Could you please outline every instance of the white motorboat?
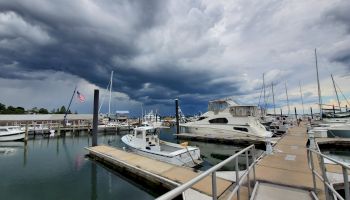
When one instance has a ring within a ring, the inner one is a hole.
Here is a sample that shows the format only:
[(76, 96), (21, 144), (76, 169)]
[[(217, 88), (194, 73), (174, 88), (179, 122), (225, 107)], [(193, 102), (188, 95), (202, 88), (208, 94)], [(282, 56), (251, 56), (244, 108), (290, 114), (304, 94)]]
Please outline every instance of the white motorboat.
[(327, 124), (318, 124), (317, 126), (311, 127), (309, 129), (308, 133), (314, 135), (314, 137), (335, 138), (333, 137), (340, 138), (350, 138), (350, 124), (348, 123), (331, 123)]
[(24, 139), (25, 135), (25, 131), (22, 130), (20, 126), (0, 126), (0, 141), (12, 141)]
[(184, 128), (186, 133), (205, 134), (214, 134), (231, 136), (242, 137), (257, 137), (261, 138), (272, 137), (272, 133), (265, 128), (258, 120), (258, 111), (257, 106), (249, 105), (240, 105), (230, 99), (226, 99), (222, 100), (218, 100), (210, 101), (208, 107), (208, 111), (199, 117), (197, 121), (180, 124), (180, 126)]
[(181, 166), (193, 167), (201, 163), (200, 154), (200, 150), (198, 147), (188, 146), (185, 144), (177, 144), (164, 141), (160, 140), (158, 136), (159, 129), (155, 128), (151, 126), (144, 126), (135, 128), (133, 134), (129, 134), (122, 137), (121, 139), (127, 146), (131, 150), (138, 154), (158, 160)]
[[(42, 134), (51, 132), (50, 131), (50, 130), (48, 126), (41, 124), (34, 124), (36, 125), (29, 126), (28, 129), (28, 133), (31, 134), (35, 134), (33, 133), (37, 134), (40, 133)], [(25, 127), (23, 129), (22, 127), (22, 131), (24, 129), (25, 131)]]

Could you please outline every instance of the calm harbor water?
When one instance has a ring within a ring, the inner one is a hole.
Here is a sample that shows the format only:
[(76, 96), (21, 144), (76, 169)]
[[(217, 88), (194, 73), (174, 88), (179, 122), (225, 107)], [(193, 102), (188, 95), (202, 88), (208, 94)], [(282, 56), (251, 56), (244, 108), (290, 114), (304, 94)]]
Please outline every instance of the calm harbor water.
[(350, 162), (350, 148), (346, 147), (341, 147), (343, 148), (333, 148), (321, 149), (322, 153), (331, 157), (332, 158), (344, 163), (348, 164), (349, 166)]
[[(29, 140), (26, 146), (21, 142), (6, 142), (0, 143), (0, 199), (93, 199), (134, 199), (153, 199), (161, 194), (157, 191), (148, 189), (147, 185), (139, 184), (126, 176), (117, 172), (113, 171), (101, 164), (91, 160), (85, 156), (88, 152), (83, 148), (91, 145), (91, 137), (85, 133), (71, 133), (64, 137), (54, 138), (45, 138), (38, 136)], [(190, 142), (190, 145), (196, 145), (200, 147), (204, 158), (203, 166), (199, 169), (204, 170), (216, 164), (243, 147), (228, 145), (209, 144), (201, 142)], [(115, 133), (104, 134), (100, 133), (98, 138), (98, 142), (118, 147), (124, 146), (120, 139), (123, 135)], [(174, 129), (165, 129), (161, 131), (160, 138), (172, 142), (179, 142), (173, 135)], [(226, 169), (232, 169), (229, 165)]]

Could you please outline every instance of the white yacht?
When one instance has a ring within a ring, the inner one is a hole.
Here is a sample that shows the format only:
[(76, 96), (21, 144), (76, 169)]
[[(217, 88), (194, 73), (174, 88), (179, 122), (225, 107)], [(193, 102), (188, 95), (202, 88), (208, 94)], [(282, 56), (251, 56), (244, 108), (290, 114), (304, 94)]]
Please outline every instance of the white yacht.
[(12, 141), (24, 139), (25, 135), (25, 131), (22, 130), (20, 126), (0, 126), (0, 141)]
[(216, 134), (232, 136), (243, 137), (257, 137), (261, 138), (272, 137), (272, 133), (266, 130), (266, 128), (259, 122), (258, 117), (259, 115), (257, 106), (249, 105), (240, 105), (230, 99), (225, 99), (223, 100), (218, 100), (210, 101), (208, 107), (208, 111), (199, 117), (197, 121), (180, 124), (183, 128), (186, 133), (205, 134)]
[(173, 164), (181, 166), (193, 167), (201, 163), (200, 154), (200, 149), (197, 147), (187, 146), (187, 144), (177, 144), (164, 141), (160, 140), (158, 136), (159, 129), (155, 128), (151, 126), (144, 126), (135, 128), (133, 134), (129, 134), (122, 137), (121, 139), (127, 146), (130, 149), (136, 153), (141, 155), (155, 159)]

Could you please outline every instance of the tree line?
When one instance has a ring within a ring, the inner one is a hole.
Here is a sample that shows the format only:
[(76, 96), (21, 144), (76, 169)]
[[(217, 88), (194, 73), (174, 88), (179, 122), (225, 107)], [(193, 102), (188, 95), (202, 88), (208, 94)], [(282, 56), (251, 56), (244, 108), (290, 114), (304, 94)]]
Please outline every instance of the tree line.
[[(67, 112), (68, 114), (72, 114), (71, 110), (66, 111), (68, 110), (64, 107), (66, 106), (60, 106), (62, 107), (55, 109), (53, 109), (50, 111), (47, 110), (49, 109), (43, 108), (34, 107), (31, 109), (26, 110), (22, 107), (7, 106), (4, 104), (0, 103), (0, 114), (64, 114)], [(76, 110), (74, 114), (78, 114)]]

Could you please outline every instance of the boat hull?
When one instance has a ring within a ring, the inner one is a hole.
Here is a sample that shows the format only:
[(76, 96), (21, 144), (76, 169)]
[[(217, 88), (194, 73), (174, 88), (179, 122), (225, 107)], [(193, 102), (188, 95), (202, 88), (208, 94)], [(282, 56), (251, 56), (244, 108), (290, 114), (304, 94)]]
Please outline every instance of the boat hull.
[(4, 135), (0, 135), (0, 140), (1, 142), (6, 141), (13, 141), (20, 140), (24, 139), (25, 135), (25, 134), (23, 131), (22, 133), (14, 134)]
[(230, 129), (226, 129), (218, 127), (202, 126), (182, 126), (183, 129), (185, 133), (201, 134), (205, 135), (206, 134), (213, 134), (230, 136), (235, 137), (254, 137), (261, 138), (257, 135), (255, 135), (232, 130)]

